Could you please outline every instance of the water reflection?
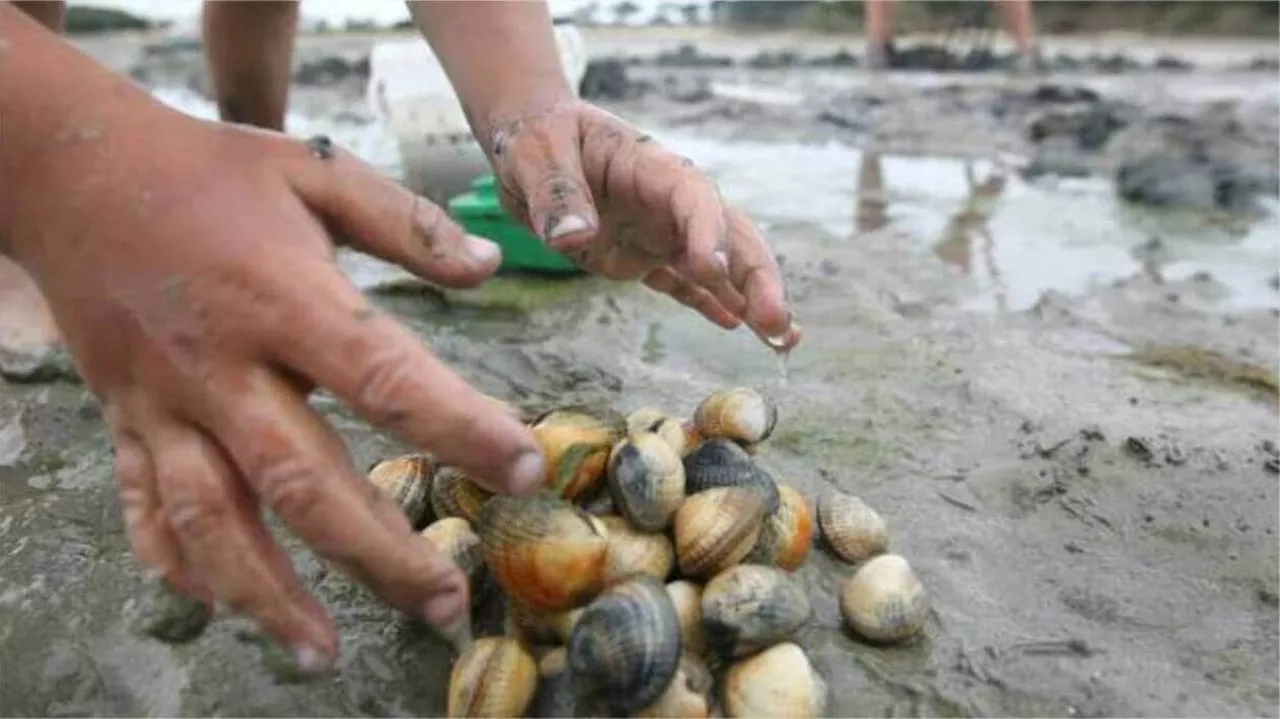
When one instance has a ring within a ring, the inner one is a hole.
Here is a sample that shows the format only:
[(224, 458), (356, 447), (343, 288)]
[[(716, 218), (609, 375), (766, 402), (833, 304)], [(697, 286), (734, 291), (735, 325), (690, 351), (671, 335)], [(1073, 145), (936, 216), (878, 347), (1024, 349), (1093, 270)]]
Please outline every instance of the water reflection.
[[(932, 246), (934, 255), (964, 276), (972, 278), (974, 245), (979, 244), (983, 268), (991, 281), (997, 308), (1001, 311), (1008, 311), (1008, 293), (995, 258), (995, 240), (990, 227), (990, 220), (1008, 184), (1013, 169), (1004, 158), (996, 158), (989, 173), (979, 182), (973, 159), (966, 159), (961, 163), (967, 190), (959, 208), (949, 216), (939, 238)], [(861, 155), (856, 196), (855, 227), (859, 234), (873, 232), (887, 225), (887, 193), (885, 189), (882, 153), (874, 149), (867, 149)]]

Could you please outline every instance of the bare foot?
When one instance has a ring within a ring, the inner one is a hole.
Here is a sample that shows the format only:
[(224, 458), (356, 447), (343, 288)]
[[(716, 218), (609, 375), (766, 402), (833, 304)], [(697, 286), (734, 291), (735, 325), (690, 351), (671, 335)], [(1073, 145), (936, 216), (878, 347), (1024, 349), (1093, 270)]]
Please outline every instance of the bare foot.
[(10, 380), (21, 381), (40, 380), (65, 371), (60, 335), (53, 317), (36, 284), (22, 268), (6, 257), (0, 256), (0, 375)]

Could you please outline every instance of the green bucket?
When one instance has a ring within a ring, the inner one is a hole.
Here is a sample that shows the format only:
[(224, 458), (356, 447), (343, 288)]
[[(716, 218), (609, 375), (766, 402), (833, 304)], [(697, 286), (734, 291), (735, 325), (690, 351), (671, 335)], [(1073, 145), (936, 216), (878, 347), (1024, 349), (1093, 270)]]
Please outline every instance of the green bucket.
[(562, 274), (580, 274), (581, 270), (562, 254), (550, 248), (538, 237), (505, 212), (497, 195), (494, 175), (488, 174), (474, 180), (469, 191), (456, 196), (448, 202), (448, 213), (469, 233), (494, 241), (501, 247), (503, 256), (498, 272), (516, 272)]

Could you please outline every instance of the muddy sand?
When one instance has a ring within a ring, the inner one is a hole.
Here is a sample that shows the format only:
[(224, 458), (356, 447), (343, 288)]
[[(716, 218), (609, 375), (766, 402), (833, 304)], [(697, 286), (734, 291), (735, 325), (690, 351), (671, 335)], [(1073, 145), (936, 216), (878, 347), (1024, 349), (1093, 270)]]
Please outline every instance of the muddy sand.
[[(879, 120), (863, 134), (817, 138), (812, 112), (757, 126), (776, 106), (737, 100), (695, 121), (672, 122), (688, 104), (657, 93), (612, 104), (717, 176), (728, 196), (751, 208), (779, 254), (806, 340), (784, 365), (746, 333), (725, 333), (643, 289), (588, 278), (571, 282), (502, 278), (477, 291), (444, 294), (421, 286), (371, 292), (476, 386), (529, 410), (575, 401), (623, 410), (652, 405), (687, 415), (700, 395), (727, 384), (752, 384), (777, 396), (781, 425), (759, 460), (811, 497), (836, 486), (859, 495), (890, 522), (893, 550), (909, 558), (930, 594), (934, 611), (924, 638), (906, 647), (883, 649), (859, 644), (841, 630), (834, 592), (849, 569), (817, 550), (800, 574), (817, 612), (801, 642), (831, 687), (830, 716), (1277, 716), (1278, 501), (1276, 203), (1266, 192), (1248, 215), (1134, 211), (1118, 201), (1106, 173), (1046, 181), (991, 169), (991, 152), (1028, 150), (1021, 125), (989, 123), (985, 93), (1012, 80), (950, 78), (962, 103), (936, 122), (919, 121), (928, 93), (902, 90), (876, 105)], [(299, 572), (339, 623), (343, 650), (338, 675), (311, 686), (291, 684), (263, 671), (253, 632), (235, 618), (220, 616), (196, 642), (169, 646), (132, 633), (124, 609), (141, 583), (123, 532), (109, 446), (96, 401), (70, 380), (0, 386), (0, 713), (7, 715), (440, 715), (450, 658), (443, 645), (290, 542)], [(406, 449), (322, 394), (313, 399), (348, 442), (358, 466)], [(1251, 102), (1275, 75), (1249, 76), (1232, 86), (1219, 75), (1192, 73), (1159, 100), (1187, 107), (1203, 85)], [(1111, 91), (1141, 102), (1147, 77), (1109, 78)], [(979, 158), (976, 198), (964, 182), (964, 155)], [(795, 71), (790, 87), (823, 85), (816, 71)], [(741, 73), (733, 80), (764, 88), (778, 79)], [(332, 89), (328, 106), (361, 113)], [(332, 120), (337, 138), (352, 121)]]

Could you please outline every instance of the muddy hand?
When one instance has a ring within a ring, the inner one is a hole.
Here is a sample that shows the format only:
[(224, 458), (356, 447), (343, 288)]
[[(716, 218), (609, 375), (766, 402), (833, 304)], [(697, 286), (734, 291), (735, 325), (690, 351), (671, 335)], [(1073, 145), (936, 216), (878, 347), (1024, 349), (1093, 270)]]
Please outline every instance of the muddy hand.
[(470, 286), (492, 274), (501, 258), (494, 244), (465, 235), (439, 208), (395, 185), (322, 138), (306, 143), (277, 134), (193, 120), (163, 107), (132, 115), (46, 168), (40, 187), (24, 192), (22, 214), (11, 226), (23, 249), (18, 259), (32, 271), (47, 296), (83, 377), (103, 403), (116, 451), (116, 465), (129, 538), (141, 563), (186, 596), (219, 601), (257, 621), (305, 670), (323, 671), (336, 659), (337, 637), (327, 613), (300, 583), (285, 553), (270, 535), (259, 512), (268, 507), (322, 557), (350, 572), (395, 606), (451, 630), (468, 607), (467, 584), (457, 568), (415, 536), (402, 513), (369, 488), (334, 429), (305, 400), (313, 387), (326, 388), (375, 425), (440, 456), (498, 492), (529, 490), (542, 475), (542, 459), (527, 429), (499, 403), (479, 393), (434, 357), (414, 335), (373, 307), (336, 267), (329, 230), (368, 252), (444, 286)]
[(567, 101), (538, 112), (513, 118), (490, 120), (480, 134), (499, 180), (504, 205), (556, 249), (568, 255), (582, 268), (616, 279), (636, 279), (694, 309), (724, 328), (733, 329), (744, 323), (777, 350), (790, 350), (802, 337), (787, 304), (781, 274), (768, 244), (744, 212), (722, 200), (716, 185), (687, 160), (667, 150), (620, 119), (586, 102)]

